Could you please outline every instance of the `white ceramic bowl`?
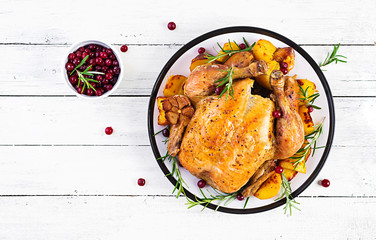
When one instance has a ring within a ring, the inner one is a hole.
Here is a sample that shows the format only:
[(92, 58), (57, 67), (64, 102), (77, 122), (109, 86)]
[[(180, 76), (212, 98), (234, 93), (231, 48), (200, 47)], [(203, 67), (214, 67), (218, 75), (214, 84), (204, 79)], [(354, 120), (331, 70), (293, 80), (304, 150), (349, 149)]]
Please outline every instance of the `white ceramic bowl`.
[[(106, 97), (113, 93), (121, 83), (123, 76), (123, 63), (121, 58), (118, 52), (108, 44), (101, 41), (93, 40), (88, 40), (84, 41), (78, 42), (71, 46), (64, 56), (63, 62), (62, 65), (62, 73), (66, 83), (67, 83), (68, 88), (76, 95), (81, 98), (88, 99), (101, 99)], [(65, 68), (65, 65), (68, 61), (68, 57), (69, 53), (71, 53), (75, 51), (79, 48), (90, 44), (96, 44), (111, 49), (116, 57), (119, 63), (120, 70), (121, 70), (117, 81), (111, 90), (106, 92), (103, 95), (99, 96), (95, 96), (97, 95), (90, 96), (83, 94), (79, 94), (69, 81), (69, 78), (67, 72)]]

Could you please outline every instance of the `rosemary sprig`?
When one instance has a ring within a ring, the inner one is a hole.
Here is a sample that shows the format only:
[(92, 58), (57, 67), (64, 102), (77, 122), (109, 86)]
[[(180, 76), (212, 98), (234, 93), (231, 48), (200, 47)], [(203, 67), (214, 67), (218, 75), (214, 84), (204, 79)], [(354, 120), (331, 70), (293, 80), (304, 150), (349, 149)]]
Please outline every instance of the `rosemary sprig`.
[(104, 75), (104, 73), (95, 71), (89, 71), (91, 70), (93, 66), (91, 65), (90, 65), (83, 71), (82, 72), (78, 70), (87, 60), (89, 57), (89, 55), (87, 55), (73, 70), (70, 74), (71, 75), (75, 72), (77, 72), (78, 78), (78, 86), (80, 86), (82, 82), (83, 85), (81, 93), (83, 93), (85, 89), (86, 88), (91, 89), (96, 92), (96, 89), (89, 83), (92, 82), (98, 83), (100, 81), (85, 77), (88, 76), (93, 76), (96, 74), (100, 75)]
[(168, 151), (167, 151), (165, 155), (160, 157), (156, 159), (164, 162), (166, 159), (170, 162), (172, 162), (172, 168), (171, 172), (166, 175), (167, 176), (172, 175), (170, 176), (175, 176), (177, 182), (176, 183), (174, 188), (172, 192), (173, 194), (177, 189), (177, 193), (176, 198), (180, 198), (179, 197), (182, 193), (187, 199), (187, 197), (184, 190), (183, 183), (187, 188), (188, 186), (184, 180), (183, 179), (179, 168), (179, 164), (177, 159), (169, 154)]
[(282, 180), (282, 184), (281, 185), (283, 189), (283, 191), (280, 197), (275, 200), (276, 201), (280, 200), (281, 199), (286, 198), (286, 203), (283, 209), (284, 209), (284, 213), (286, 214), (288, 209), (289, 209), (289, 214), (291, 217), (292, 213), (292, 208), (294, 208), (300, 211), (300, 210), (296, 205), (300, 204), (291, 196), (292, 190), (289, 182), (285, 176), (284, 173), (281, 173)]
[(155, 136), (162, 132), (166, 129), (170, 130), (168, 129), (170, 129), (169, 126), (166, 126), (166, 127), (154, 134), (153, 136)]
[(218, 98), (221, 98), (227, 91), (226, 98), (226, 103), (229, 95), (235, 100), (234, 96), (233, 81), (233, 68), (231, 65), (230, 69), (224, 71), (227, 71), (227, 75), (225, 77), (215, 81), (215, 83), (219, 83), (216, 88), (218, 88), (222, 86), (224, 86), (224, 88)]
[(229, 50), (225, 50), (217, 41), (217, 44), (221, 50), (222, 52), (222, 53), (217, 51), (214, 47), (214, 50), (218, 53), (216, 56), (206, 53), (205, 54), (208, 60), (209, 60), (208, 63), (215, 61), (220, 58), (227, 56), (229, 57), (223, 62), (226, 62), (232, 55), (236, 53), (248, 51), (252, 50), (252, 49), (255, 44), (254, 42), (251, 46), (250, 46), (243, 36), (243, 40), (246, 46), (246, 48), (245, 49), (241, 49), (238, 44), (234, 41), (233, 42), (238, 48), (238, 50), (233, 49), (230, 40), (228, 40), (229, 45), (231, 49)]
[(317, 142), (323, 131), (323, 123), (325, 119), (325, 117), (322, 122), (318, 125), (314, 126), (315, 130), (311, 133), (305, 136), (305, 140), (309, 140), (308, 144), (303, 147), (297, 151), (297, 153), (289, 159), (296, 160), (293, 163), (295, 169), (297, 167), (299, 163), (303, 162), (304, 163), (307, 156), (310, 152), (310, 149), (313, 149), (312, 156), (314, 155), (315, 150), (321, 148), (325, 147), (326, 146), (320, 147), (316, 147)]
[(304, 90), (301, 85), (298, 84), (300, 89), (300, 93), (299, 94), (303, 97), (299, 98), (299, 99), (304, 101), (308, 103), (307, 104), (315, 109), (321, 110), (320, 109), (322, 108), (315, 105), (314, 106), (314, 102), (320, 95), (319, 93), (315, 93), (309, 96), (308, 95), (308, 90), (310, 86), (309, 86)]
[(215, 190), (217, 194), (216, 195), (212, 194), (208, 189), (207, 191), (210, 197), (207, 197), (201, 189), (200, 190), (200, 191), (203, 197), (201, 199), (196, 196), (195, 197), (195, 201), (188, 198), (187, 197), (187, 201), (186, 205), (188, 205), (188, 209), (200, 205), (204, 205), (202, 209), (202, 211), (211, 203), (215, 201), (220, 201), (217, 205), (215, 211), (217, 211), (219, 207), (223, 204), (223, 205), (227, 205), (231, 202), (236, 199), (236, 197), (237, 193), (228, 194), (224, 194), (219, 192), (214, 189)]
[(325, 60), (319, 64), (319, 66), (320, 68), (328, 65), (333, 62), (335, 62), (337, 64), (338, 62), (347, 63), (347, 61), (342, 59), (346, 59), (348, 58), (342, 55), (337, 55), (337, 52), (340, 46), (340, 42), (338, 45), (335, 45), (331, 54), (329, 52)]

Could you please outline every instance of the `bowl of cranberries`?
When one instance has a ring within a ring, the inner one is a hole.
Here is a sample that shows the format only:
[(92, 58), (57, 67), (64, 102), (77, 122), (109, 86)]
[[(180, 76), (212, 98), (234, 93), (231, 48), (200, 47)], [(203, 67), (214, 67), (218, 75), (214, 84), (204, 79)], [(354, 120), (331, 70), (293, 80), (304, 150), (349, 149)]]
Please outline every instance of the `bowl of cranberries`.
[(123, 74), (122, 71), (122, 61), (118, 54), (107, 44), (103, 42), (92, 40), (88, 41), (85, 41), (72, 45), (64, 60), (63, 73), (68, 86), (78, 97), (93, 99), (108, 97), (118, 87), (122, 79)]

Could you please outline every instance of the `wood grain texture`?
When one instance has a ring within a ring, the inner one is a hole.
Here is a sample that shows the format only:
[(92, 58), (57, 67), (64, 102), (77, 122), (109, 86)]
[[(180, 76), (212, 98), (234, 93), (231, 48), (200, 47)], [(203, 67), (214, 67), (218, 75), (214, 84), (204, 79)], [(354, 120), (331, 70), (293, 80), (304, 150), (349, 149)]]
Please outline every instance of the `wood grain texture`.
[[(236, 1), (236, 5), (246, 10), (247, 14), (241, 14), (237, 11), (226, 11), (225, 15), (219, 13), (228, 2), (197, 1), (197, 0), (181, 2), (177, 5), (175, 1), (165, 1), (161, 2), (142, 0), (133, 2), (117, 0), (109, 2), (110, 8), (98, 18), (90, 18), (89, 23), (80, 24), (76, 21), (82, 17), (82, 10), (95, 13), (103, 12), (103, 4), (89, 4), (84, 1), (52, 1), (46, 2), (42, 0), (32, 1), (3, 1), (0, 16), (0, 32), (5, 33), (0, 35), (0, 43), (27, 43), (60, 44), (71, 43), (80, 39), (96, 38), (108, 40), (112, 43), (157, 44), (185, 43), (195, 37), (212, 30), (229, 26), (255, 26), (272, 30), (293, 39), (298, 43), (333, 44), (340, 42), (346, 44), (373, 44), (376, 30), (376, 19), (374, 14), (376, 7), (373, 0), (365, 0), (360, 4), (354, 4), (351, 0), (317, 1), (306, 1), (292, 0), (282, 4), (277, 1), (258, 2), (243, 0)], [(176, 22), (177, 28), (173, 31), (167, 30), (167, 24), (170, 20)], [(100, 31), (83, 28), (87, 26), (93, 26)], [(111, 19), (111, 25), (104, 21), (105, 17)]]
[[(61, 69), (62, 62), (63, 57), (69, 46), (17, 45), (0, 45), (0, 51), (3, 57), (8, 60), (3, 63), (3, 68), (7, 71), (0, 71), (1, 86), (0, 91), (0, 95), (74, 95), (65, 84)], [(338, 52), (348, 57), (348, 63), (344, 64), (330, 65), (324, 69), (328, 70), (324, 72), (329, 83), (334, 96), (376, 96), (376, 61), (370, 61), (376, 54), (376, 47), (372, 46), (342, 46)], [(164, 65), (169, 59), (181, 46), (172, 45), (166, 46), (139, 46), (135, 45), (129, 47), (128, 52), (120, 54), (124, 63), (124, 77), (121, 84), (113, 95), (149, 95), (154, 84), (158, 76)], [(318, 63), (324, 60), (328, 52), (332, 50), (333, 46), (302, 46)], [(49, 56), (58, 56), (60, 57), (52, 62)], [(119, 48), (118, 44), (113, 48)]]
[[(259, 236), (263, 239), (360, 239), (374, 239), (376, 232), (374, 226), (376, 222), (376, 216), (370, 213), (376, 211), (376, 198), (297, 198), (303, 208), (302, 212), (294, 212), (293, 216), (289, 218), (283, 215), (281, 208), (254, 215), (232, 215), (211, 211), (200, 212), (201, 208), (187, 210), (183, 207), (184, 199), (177, 200), (169, 197), (156, 197), (30, 197), (0, 198), (0, 203), (2, 210), (0, 221), (0, 236), (4, 239), (57, 239), (98, 239), (115, 240), (127, 238), (150, 239), (165, 239), (173, 236), (179, 239), (209, 239), (214, 237), (220, 239), (230, 239), (235, 236), (244, 234), (229, 228), (236, 225), (236, 229), (249, 229), (252, 225), (252, 239)], [(302, 223), (294, 231), (291, 227), (295, 223)], [(183, 225), (194, 229), (188, 233)]]

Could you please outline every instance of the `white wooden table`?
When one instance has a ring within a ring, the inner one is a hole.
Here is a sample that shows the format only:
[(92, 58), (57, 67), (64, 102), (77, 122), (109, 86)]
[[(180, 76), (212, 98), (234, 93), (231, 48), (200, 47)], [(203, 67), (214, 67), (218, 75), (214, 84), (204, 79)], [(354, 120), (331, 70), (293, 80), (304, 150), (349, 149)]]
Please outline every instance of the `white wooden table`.
[[(376, 46), (376, 4), (374, 0), (358, 1), (294, 1), (219, 1), (215, 2), (195, 1), (65, 1), (24, 1), (0, 0), (0, 239), (241, 239), (376, 239), (376, 113)], [(348, 63), (328, 66), (325, 74), (333, 92), (336, 110), (336, 126), (334, 147), (318, 179), (329, 178), (332, 184), (328, 189), (314, 183), (298, 197), (302, 210), (289, 217), (284, 216), (281, 207), (264, 213), (248, 215), (233, 215), (195, 208), (187, 210), (183, 198), (177, 199), (171, 194), (172, 185), (163, 175), (154, 158), (148, 140), (146, 119), (149, 96), (156, 77), (167, 60), (184, 44), (203, 33), (219, 28), (236, 25), (255, 26), (276, 31), (298, 43), (319, 63), (336, 43), (341, 43), (340, 53), (348, 57)], [(119, 89), (109, 98), (97, 101), (86, 101), (73, 96), (68, 90), (61, 75), (60, 66), (66, 49), (74, 42), (91, 38), (108, 41), (117, 49), (123, 44), (130, 46), (128, 52), (123, 54), (125, 76)], [(170, 32), (166, 26), (170, 20), (177, 24), (176, 30)], [(146, 185), (140, 188), (136, 182), (139, 177), (146, 178)], [(104, 130), (108, 125), (115, 129), (111, 136), (105, 135)]]

